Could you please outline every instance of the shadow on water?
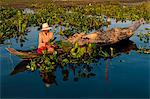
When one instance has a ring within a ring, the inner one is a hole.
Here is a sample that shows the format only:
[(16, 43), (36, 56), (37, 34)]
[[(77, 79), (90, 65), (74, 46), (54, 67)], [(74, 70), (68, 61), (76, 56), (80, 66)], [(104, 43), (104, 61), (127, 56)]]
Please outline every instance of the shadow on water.
[(129, 52), (132, 50), (136, 50), (134, 51), (138, 50), (137, 46), (133, 41), (129, 40), (124, 40), (120, 42), (119, 43), (107, 46), (103, 47), (103, 49), (107, 49), (111, 47), (114, 49), (114, 54), (112, 58), (113, 58), (122, 54), (122, 53), (129, 54)]
[(26, 66), (27, 66), (30, 61), (28, 60), (24, 60), (22, 61), (16, 65), (13, 71), (12, 71), (10, 75), (15, 75), (21, 72), (23, 72), (27, 70)]
[[(91, 63), (88, 65), (82, 64), (78, 65), (80, 66), (72, 64), (67, 64), (67, 66), (63, 67), (57, 66), (54, 68), (56, 69), (51, 72), (48, 72), (40, 71), (40, 76), (45, 84), (46, 86), (47, 87), (48, 87), (53, 84), (58, 85), (57, 81), (56, 80), (56, 71), (59, 70), (55, 68), (59, 68), (62, 76), (62, 80), (65, 81), (69, 80), (69, 76), (71, 71), (73, 74), (71, 78), (76, 82), (80, 79), (84, 78), (88, 78), (95, 77), (96, 75), (94, 72), (93, 74), (94, 66), (89, 65), (91, 64), (93, 63)], [(111, 45), (111, 48), (112, 46), (114, 50), (114, 54), (113, 57), (108, 57), (110, 58), (105, 59), (105, 80), (108, 80), (109, 78), (108, 72), (109, 64), (108, 65), (109, 60), (107, 59), (111, 59), (118, 56), (122, 54), (129, 54), (129, 52), (133, 50), (137, 50), (138, 49), (136, 45), (133, 41), (127, 40), (114, 45)], [(15, 75), (20, 73), (23, 72), (27, 71), (27, 68), (26, 67), (30, 61), (28, 60), (24, 60), (22, 61), (18, 64), (16, 65), (14, 69), (11, 73), (10, 75), (14, 76)], [(109, 46), (105, 46), (104, 49), (105, 49)]]

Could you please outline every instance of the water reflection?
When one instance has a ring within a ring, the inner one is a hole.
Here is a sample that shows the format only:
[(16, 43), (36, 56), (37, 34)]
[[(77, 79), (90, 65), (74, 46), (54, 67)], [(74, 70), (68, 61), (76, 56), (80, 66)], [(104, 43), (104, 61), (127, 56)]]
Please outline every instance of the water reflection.
[[(105, 47), (103, 47), (103, 49), (109, 49), (110, 47), (113, 48), (113, 56), (108, 58), (113, 58), (118, 56), (121, 55), (123, 52), (124, 54), (129, 54), (129, 53), (131, 50), (135, 50), (135, 51), (138, 50), (137, 45), (133, 41), (130, 40), (125, 40), (118, 43), (117, 44), (114, 44), (109, 46), (105, 46)], [(109, 52), (110, 52), (110, 51)], [(110, 54), (110, 53), (109, 54)]]
[[(76, 82), (80, 80), (80, 79), (87, 78), (95, 77), (97, 75), (94, 72), (94, 70), (95, 66), (91, 65), (92, 63), (88, 64), (89, 65), (85, 64), (67, 64), (67, 65), (63, 67), (58, 65), (59, 66), (56, 66), (54, 70), (50, 72), (40, 71), (40, 76), (46, 87), (50, 87), (53, 84), (58, 85), (56, 78), (57, 78), (56, 73), (58, 70), (59, 69), (62, 77), (62, 81), (66, 81), (70, 79), (70, 75), (72, 79)], [(114, 53), (113, 57), (110, 57), (105, 60), (105, 80), (109, 80), (109, 67), (108, 63), (109, 65), (109, 60), (120, 55), (124, 53), (125, 54), (129, 54), (131, 50), (136, 50), (138, 49), (136, 45), (133, 41), (127, 40), (128, 41), (123, 41), (117, 44), (113, 45), (110, 46), (113, 47), (114, 51)], [(16, 66), (12, 72), (11, 71), (11, 75), (15, 75), (20, 73), (23, 72), (27, 71), (27, 67), (26, 69), (27, 64), (31, 61), (27, 60), (24, 60), (22, 61), (18, 64)], [(105, 46), (104, 49), (108, 47), (109, 46)], [(95, 63), (98, 61), (94, 61)], [(96, 60), (99, 58), (94, 59)]]
[(27, 66), (30, 61), (28, 60), (24, 60), (22, 61), (16, 65), (13, 71), (12, 71), (10, 75), (15, 75), (21, 72), (23, 72), (27, 70), (26, 66)]
[(55, 71), (51, 72), (40, 72), (40, 77), (41, 75), (42, 80), (47, 88), (48, 87), (49, 87), (53, 84), (58, 85), (56, 81), (56, 78)]
[(108, 80), (109, 79), (108, 76), (109, 76), (108, 73), (108, 60), (106, 60), (105, 69), (105, 79)]

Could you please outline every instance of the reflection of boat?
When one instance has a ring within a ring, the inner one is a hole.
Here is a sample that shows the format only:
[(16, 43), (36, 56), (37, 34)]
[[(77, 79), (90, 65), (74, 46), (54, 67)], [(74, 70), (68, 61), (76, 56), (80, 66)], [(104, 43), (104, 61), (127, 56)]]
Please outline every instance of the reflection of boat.
[(113, 48), (114, 52), (113, 56), (109, 57), (112, 58), (118, 56), (122, 53), (129, 54), (130, 51), (133, 50), (138, 50), (137, 46), (136, 45), (133, 41), (129, 40), (124, 40), (126, 41), (123, 41), (113, 45), (103, 47), (103, 49), (109, 49), (111, 46)]
[(28, 65), (29, 61), (30, 60), (24, 60), (22, 61), (18, 64), (16, 65), (14, 69), (11, 73), (10, 75), (14, 75), (19, 73), (22, 72), (26, 71), (27, 70), (26, 66)]

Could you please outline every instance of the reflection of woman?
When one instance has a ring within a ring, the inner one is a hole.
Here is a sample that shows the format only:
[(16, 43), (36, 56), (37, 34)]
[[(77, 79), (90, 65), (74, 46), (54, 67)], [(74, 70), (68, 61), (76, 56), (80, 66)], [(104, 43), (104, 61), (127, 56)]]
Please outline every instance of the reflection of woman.
[(46, 87), (50, 87), (54, 82), (57, 86), (57, 83), (55, 79), (56, 79), (56, 77), (54, 73), (55, 72), (41, 72), (40, 76), (43, 78), (43, 82), (44, 82)]
[(50, 30), (50, 28), (48, 24), (46, 23), (45, 22), (42, 26), (42, 30), (39, 34), (39, 41), (37, 53), (38, 51), (39, 55), (40, 53), (41, 55), (43, 50), (47, 50), (49, 54), (50, 53), (53, 53), (54, 51), (54, 47), (51, 45), (47, 43), (53, 38), (53, 33), (48, 31)]

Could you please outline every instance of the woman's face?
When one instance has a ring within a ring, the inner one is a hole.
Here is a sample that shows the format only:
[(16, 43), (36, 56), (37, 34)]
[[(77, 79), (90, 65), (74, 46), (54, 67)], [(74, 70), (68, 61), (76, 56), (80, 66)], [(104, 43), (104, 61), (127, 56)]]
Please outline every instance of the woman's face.
[(43, 32), (48, 33), (50, 31), (48, 30), (43, 30)]

